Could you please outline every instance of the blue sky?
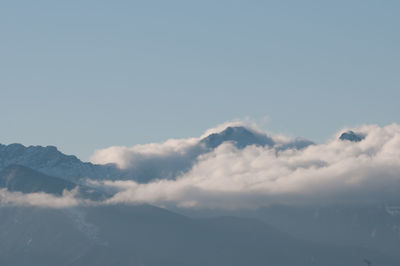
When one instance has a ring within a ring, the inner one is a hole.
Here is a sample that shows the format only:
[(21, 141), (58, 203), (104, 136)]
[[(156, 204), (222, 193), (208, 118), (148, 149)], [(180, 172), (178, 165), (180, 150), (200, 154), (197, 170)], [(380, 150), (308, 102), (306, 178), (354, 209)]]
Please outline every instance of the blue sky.
[(62, 151), (88, 159), (94, 149), (115, 145), (129, 145), (160, 141), (174, 137), (199, 136), (205, 129), (236, 118), (249, 117), (257, 121), (268, 115), (267, 130), (322, 141), (342, 127), (374, 123), (381, 125), (400, 122), (399, 98), (400, 66), (399, 1), (368, 1), (2, 1), (0, 11), (0, 90), (1, 94), (0, 115), (0, 143), (20, 142), (24, 144), (57, 145)]

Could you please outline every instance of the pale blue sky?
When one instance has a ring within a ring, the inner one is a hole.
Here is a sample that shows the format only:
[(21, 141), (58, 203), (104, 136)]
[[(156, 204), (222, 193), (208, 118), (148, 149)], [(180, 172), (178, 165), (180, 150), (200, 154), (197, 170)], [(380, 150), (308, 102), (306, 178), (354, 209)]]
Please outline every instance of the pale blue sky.
[(400, 73), (400, 1), (215, 1), (53, 1), (2, 1), (0, 8), (0, 85), (1, 94), (0, 115), (0, 143), (19, 142), (25, 144), (56, 145), (63, 151), (87, 159), (94, 149), (115, 145), (131, 145), (181, 137), (198, 136), (206, 129), (222, 122), (247, 116), (257, 120), (267, 115), (270, 119), (265, 128), (272, 131), (322, 141), (342, 127), (368, 123), (387, 124), (400, 121), (399, 95)]

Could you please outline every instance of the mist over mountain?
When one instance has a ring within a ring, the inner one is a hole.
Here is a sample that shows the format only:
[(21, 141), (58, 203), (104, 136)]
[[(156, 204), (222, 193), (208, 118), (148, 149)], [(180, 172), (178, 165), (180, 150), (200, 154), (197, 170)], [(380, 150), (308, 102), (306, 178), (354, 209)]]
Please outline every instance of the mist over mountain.
[[(265, 134), (262, 134), (242, 126), (235, 127), (228, 127), (221, 132), (211, 134), (201, 139), (196, 140), (187, 145), (181, 150), (170, 151), (169, 153), (158, 152), (147, 154), (144, 152), (137, 154), (133, 154), (125, 153), (129, 158), (131, 165), (124, 167), (117, 167), (118, 162), (108, 162), (105, 164), (95, 164), (88, 162), (83, 162), (73, 155), (66, 155), (61, 152), (54, 146), (25, 146), (21, 144), (0, 145), (0, 170), (10, 165), (15, 164), (28, 167), (46, 174), (69, 180), (75, 182), (86, 178), (99, 180), (106, 179), (124, 179), (135, 180), (141, 183), (145, 183), (155, 179), (174, 179), (181, 173), (188, 171), (196, 161), (197, 157), (201, 155), (209, 152), (226, 142), (231, 142), (241, 150), (249, 145), (266, 146), (270, 147), (275, 145), (274, 140)], [(301, 140), (296, 140), (279, 147), (282, 150), (296, 148), (303, 148), (313, 144), (311, 141)]]
[(284, 140), (275, 140), (267, 134), (245, 126), (228, 126), (219, 131), (212, 133), (200, 138), (178, 139), (170, 139), (163, 143), (154, 143), (139, 145), (132, 147), (120, 147), (116, 146), (96, 151), (92, 157), (92, 161), (98, 163), (112, 163), (119, 166), (125, 180), (134, 180), (140, 183), (146, 183), (153, 180), (162, 179), (172, 180), (189, 171), (197, 162), (200, 157), (213, 151), (224, 144), (230, 143), (240, 150), (244, 149), (249, 146), (271, 148), (281, 151), (292, 149), (303, 149), (315, 143), (306, 139)]
[(94, 189), (84, 185), (56, 177), (47, 175), (27, 167), (19, 165), (12, 164), (0, 171), (0, 188), (6, 189), (9, 192), (20, 192), (24, 194), (28, 194), (43, 193), (56, 196), (63, 196), (64, 192), (74, 191), (73, 197), (94, 200), (105, 200), (109, 195), (103, 191)]
[(325, 143), (318, 144), (303, 138), (291, 138), (266, 133), (250, 127), (235, 125), (216, 130), (199, 138), (175, 139), (130, 147), (112, 147), (96, 151), (92, 159), (95, 163), (82, 162), (77, 157), (63, 154), (54, 147), (26, 146), (18, 144), (0, 145), (0, 223), (0, 263), (7, 265), (258, 265), (361, 265), (365, 259), (377, 265), (397, 265), (400, 261), (399, 178), (400, 165), (398, 161), (400, 142), (400, 128), (397, 124), (384, 127), (370, 126), (342, 130)]
[(400, 74), (400, 1), (50, 1), (22, 1), (1, 1), (0, 10), (1, 49), (0, 54), (0, 266), (400, 266), (400, 95)]

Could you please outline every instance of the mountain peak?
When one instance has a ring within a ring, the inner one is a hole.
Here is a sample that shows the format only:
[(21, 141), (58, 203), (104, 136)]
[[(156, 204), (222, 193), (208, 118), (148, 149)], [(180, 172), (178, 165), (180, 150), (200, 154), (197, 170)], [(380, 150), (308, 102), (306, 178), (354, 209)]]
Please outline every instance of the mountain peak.
[(353, 142), (358, 142), (362, 141), (365, 137), (366, 136), (360, 133), (354, 133), (356, 132), (349, 130), (351, 131), (349, 131), (342, 133), (340, 137), (338, 138), (342, 141), (347, 140)]
[(215, 148), (224, 142), (229, 141), (233, 141), (237, 148), (243, 148), (249, 145), (267, 146), (273, 146), (274, 142), (271, 138), (266, 135), (259, 133), (245, 127), (241, 126), (230, 126), (218, 133), (214, 133), (202, 139), (201, 142), (205, 144), (209, 148)]

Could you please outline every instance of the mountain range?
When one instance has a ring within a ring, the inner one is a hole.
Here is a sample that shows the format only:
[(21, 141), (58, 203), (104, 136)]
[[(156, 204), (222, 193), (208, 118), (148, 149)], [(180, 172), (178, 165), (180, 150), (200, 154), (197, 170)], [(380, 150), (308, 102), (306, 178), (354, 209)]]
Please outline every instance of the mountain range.
[[(364, 265), (368, 262), (383, 266), (400, 265), (400, 208), (396, 206), (369, 205), (291, 206), (278, 205), (268, 206), (250, 211), (187, 211), (178, 209), (170, 210), (146, 204), (90, 204), (59, 208), (52, 208), (2, 204), (0, 208), (0, 265), (141, 265), (155, 266), (204, 265), (232, 266), (237, 265), (278, 265), (282, 266), (303, 265), (345, 266)], [(63, 154), (54, 147), (24, 146), (20, 144), (0, 145), (0, 199), (3, 192), (39, 195), (43, 192), (58, 198), (66, 191), (77, 190), (77, 198), (98, 202), (111, 197), (107, 193), (85, 185), (82, 181), (87, 178), (96, 180), (125, 178), (145, 183), (152, 179), (143, 179), (133, 173), (135, 169), (121, 170), (115, 165), (98, 165), (80, 161), (77, 157)], [(215, 133), (199, 140), (189, 161), (169, 170), (171, 175), (179, 171), (185, 171), (198, 156), (211, 151), (225, 142), (231, 142), (238, 149), (243, 149), (250, 145), (274, 147), (278, 152), (287, 149), (302, 149), (314, 143), (300, 139), (284, 144), (278, 144), (270, 137), (242, 127), (229, 127), (219, 133)], [(348, 132), (339, 140), (358, 142), (364, 140), (352, 136), (358, 133)]]

